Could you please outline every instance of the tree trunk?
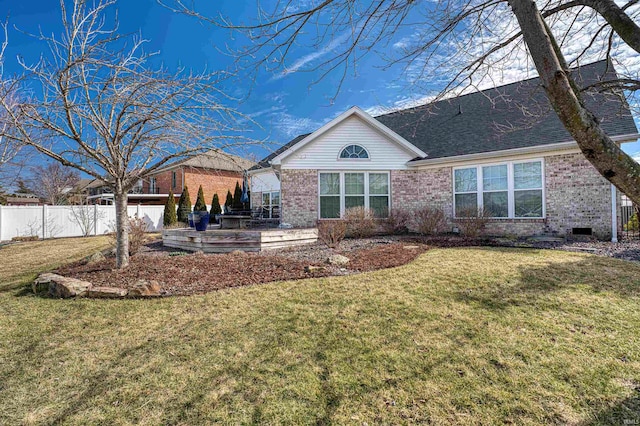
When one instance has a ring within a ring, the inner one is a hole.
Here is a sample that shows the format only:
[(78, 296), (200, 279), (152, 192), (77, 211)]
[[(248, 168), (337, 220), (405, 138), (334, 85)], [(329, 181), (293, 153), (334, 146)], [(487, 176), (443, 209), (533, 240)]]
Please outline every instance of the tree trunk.
[(535, 65), (546, 93), (554, 109), (565, 127), (576, 141), (584, 155), (601, 174), (636, 203), (640, 205), (640, 165), (620, 149), (602, 129), (597, 118), (585, 108), (579, 92), (574, 90), (575, 85), (567, 70), (562, 67), (565, 61), (552, 35), (548, 30), (535, 3), (530, 0), (509, 0), (510, 5), (519, 23), (523, 36)]
[(127, 192), (124, 188), (121, 182), (117, 182), (114, 186), (114, 193), (116, 212), (116, 268), (120, 269), (129, 266), (129, 224), (127, 206)]

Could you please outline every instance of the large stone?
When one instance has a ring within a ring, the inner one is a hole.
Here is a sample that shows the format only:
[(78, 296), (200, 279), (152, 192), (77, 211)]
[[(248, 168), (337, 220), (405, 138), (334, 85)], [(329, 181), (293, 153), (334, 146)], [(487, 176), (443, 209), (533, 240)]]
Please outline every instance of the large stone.
[(85, 263), (90, 264), (96, 263), (105, 260), (105, 255), (101, 252), (99, 251), (86, 258), (85, 259)]
[(140, 280), (135, 284), (133, 288), (128, 291), (128, 296), (133, 297), (158, 297), (162, 295), (162, 290), (160, 286), (157, 281), (150, 281)]
[(34, 283), (34, 289), (41, 288), (44, 284), (48, 284), (48, 291), (50, 296), (57, 298), (67, 298), (84, 296), (92, 283), (51, 273), (44, 273), (39, 276)]
[(91, 298), (122, 298), (128, 295), (128, 290), (119, 288), (112, 287), (108, 287), (92, 286), (86, 292), (85, 296)]
[(328, 263), (333, 265), (342, 266), (346, 265), (350, 262), (349, 258), (342, 255), (336, 254), (329, 256), (327, 260)]
[(32, 291), (36, 294), (41, 292), (48, 291), (49, 288), (49, 284), (51, 281), (48, 276), (48, 275), (52, 275), (48, 273), (44, 274), (40, 274), (34, 281), (32, 285)]

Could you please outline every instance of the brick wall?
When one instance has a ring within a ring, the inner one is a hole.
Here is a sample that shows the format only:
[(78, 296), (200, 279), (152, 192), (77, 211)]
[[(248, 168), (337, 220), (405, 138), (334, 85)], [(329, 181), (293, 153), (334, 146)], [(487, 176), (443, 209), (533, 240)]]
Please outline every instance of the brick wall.
[(444, 210), (448, 218), (452, 217), (453, 202), (452, 195), (452, 179), (451, 168), (447, 167), (442, 168), (428, 169), (419, 171), (411, 170), (405, 170), (391, 171), (392, 209), (401, 209), (411, 211), (415, 211), (427, 206), (436, 207), (440, 208)]
[[(250, 199), (251, 207), (253, 208), (262, 206), (262, 192), (253, 192), (253, 190), (250, 194)], [(224, 203), (224, 200), (222, 200), (222, 203)]]
[[(158, 193), (165, 194), (172, 190), (174, 194), (180, 194), (182, 190), (182, 170), (178, 168), (178, 169), (171, 170), (160, 173), (151, 177), (156, 177), (156, 188), (158, 188)], [(143, 189), (145, 193), (149, 193), (150, 183), (150, 178), (147, 178), (143, 183)], [(176, 186), (172, 188), (172, 175), (174, 171), (176, 174)]]
[(318, 175), (317, 170), (281, 170), (281, 222), (288, 223), (296, 227), (311, 227), (315, 226), (318, 215)]
[[(601, 239), (611, 239), (611, 192), (610, 185), (580, 153), (549, 156), (545, 158), (546, 210), (547, 219), (500, 219), (492, 220), (486, 225), (485, 234), (522, 236), (543, 235), (572, 236), (572, 228), (592, 228), (595, 236)], [(453, 219), (452, 170), (451, 166), (417, 171), (411, 170), (390, 171), (391, 185), (392, 208), (415, 210), (428, 205), (442, 208), (449, 219), (449, 230), (454, 226)], [(317, 170), (282, 170), (282, 212), (283, 222), (290, 223), (296, 227), (313, 226), (317, 219)]]
[(188, 188), (191, 200), (195, 205), (199, 186), (202, 185), (206, 204), (210, 206), (214, 193), (217, 193), (221, 204), (224, 205), (226, 198), (227, 190), (233, 194), (237, 182), (242, 186), (243, 175), (239, 172), (235, 172), (215, 170), (211, 170), (194, 168), (185, 168), (185, 184)]
[(595, 236), (602, 239), (611, 239), (611, 187), (609, 182), (601, 176), (581, 153), (545, 157), (545, 162), (547, 225), (549, 233), (560, 235), (571, 235), (573, 227), (592, 227)]

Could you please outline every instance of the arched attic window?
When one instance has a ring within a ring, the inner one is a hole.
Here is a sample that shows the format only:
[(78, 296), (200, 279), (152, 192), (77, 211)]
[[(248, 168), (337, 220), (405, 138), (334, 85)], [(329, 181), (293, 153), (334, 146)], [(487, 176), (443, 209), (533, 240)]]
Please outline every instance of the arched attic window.
[(339, 159), (368, 159), (369, 155), (366, 149), (359, 145), (348, 145), (340, 152)]

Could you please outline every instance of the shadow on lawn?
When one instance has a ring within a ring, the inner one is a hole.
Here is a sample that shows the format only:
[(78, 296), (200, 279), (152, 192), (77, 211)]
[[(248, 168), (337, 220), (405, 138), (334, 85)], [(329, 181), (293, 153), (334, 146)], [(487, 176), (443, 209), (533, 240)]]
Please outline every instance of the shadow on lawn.
[[(518, 279), (511, 282), (498, 282), (479, 288), (470, 288), (458, 291), (457, 299), (463, 302), (476, 303), (489, 310), (500, 310), (512, 306), (536, 304), (539, 297), (578, 286), (590, 289), (592, 293), (609, 292), (625, 297), (640, 297), (640, 265), (633, 262), (625, 262), (610, 258), (592, 255), (593, 256), (572, 256), (561, 262), (550, 260), (543, 265), (530, 266), (525, 264), (518, 271)], [(538, 250), (523, 249), (523, 254), (537, 254)], [(502, 248), (484, 248), (484, 250), (504, 252)]]
[(634, 390), (633, 395), (619, 402), (613, 406), (598, 413), (591, 419), (580, 424), (583, 426), (608, 425), (640, 425), (640, 386), (637, 386)]

